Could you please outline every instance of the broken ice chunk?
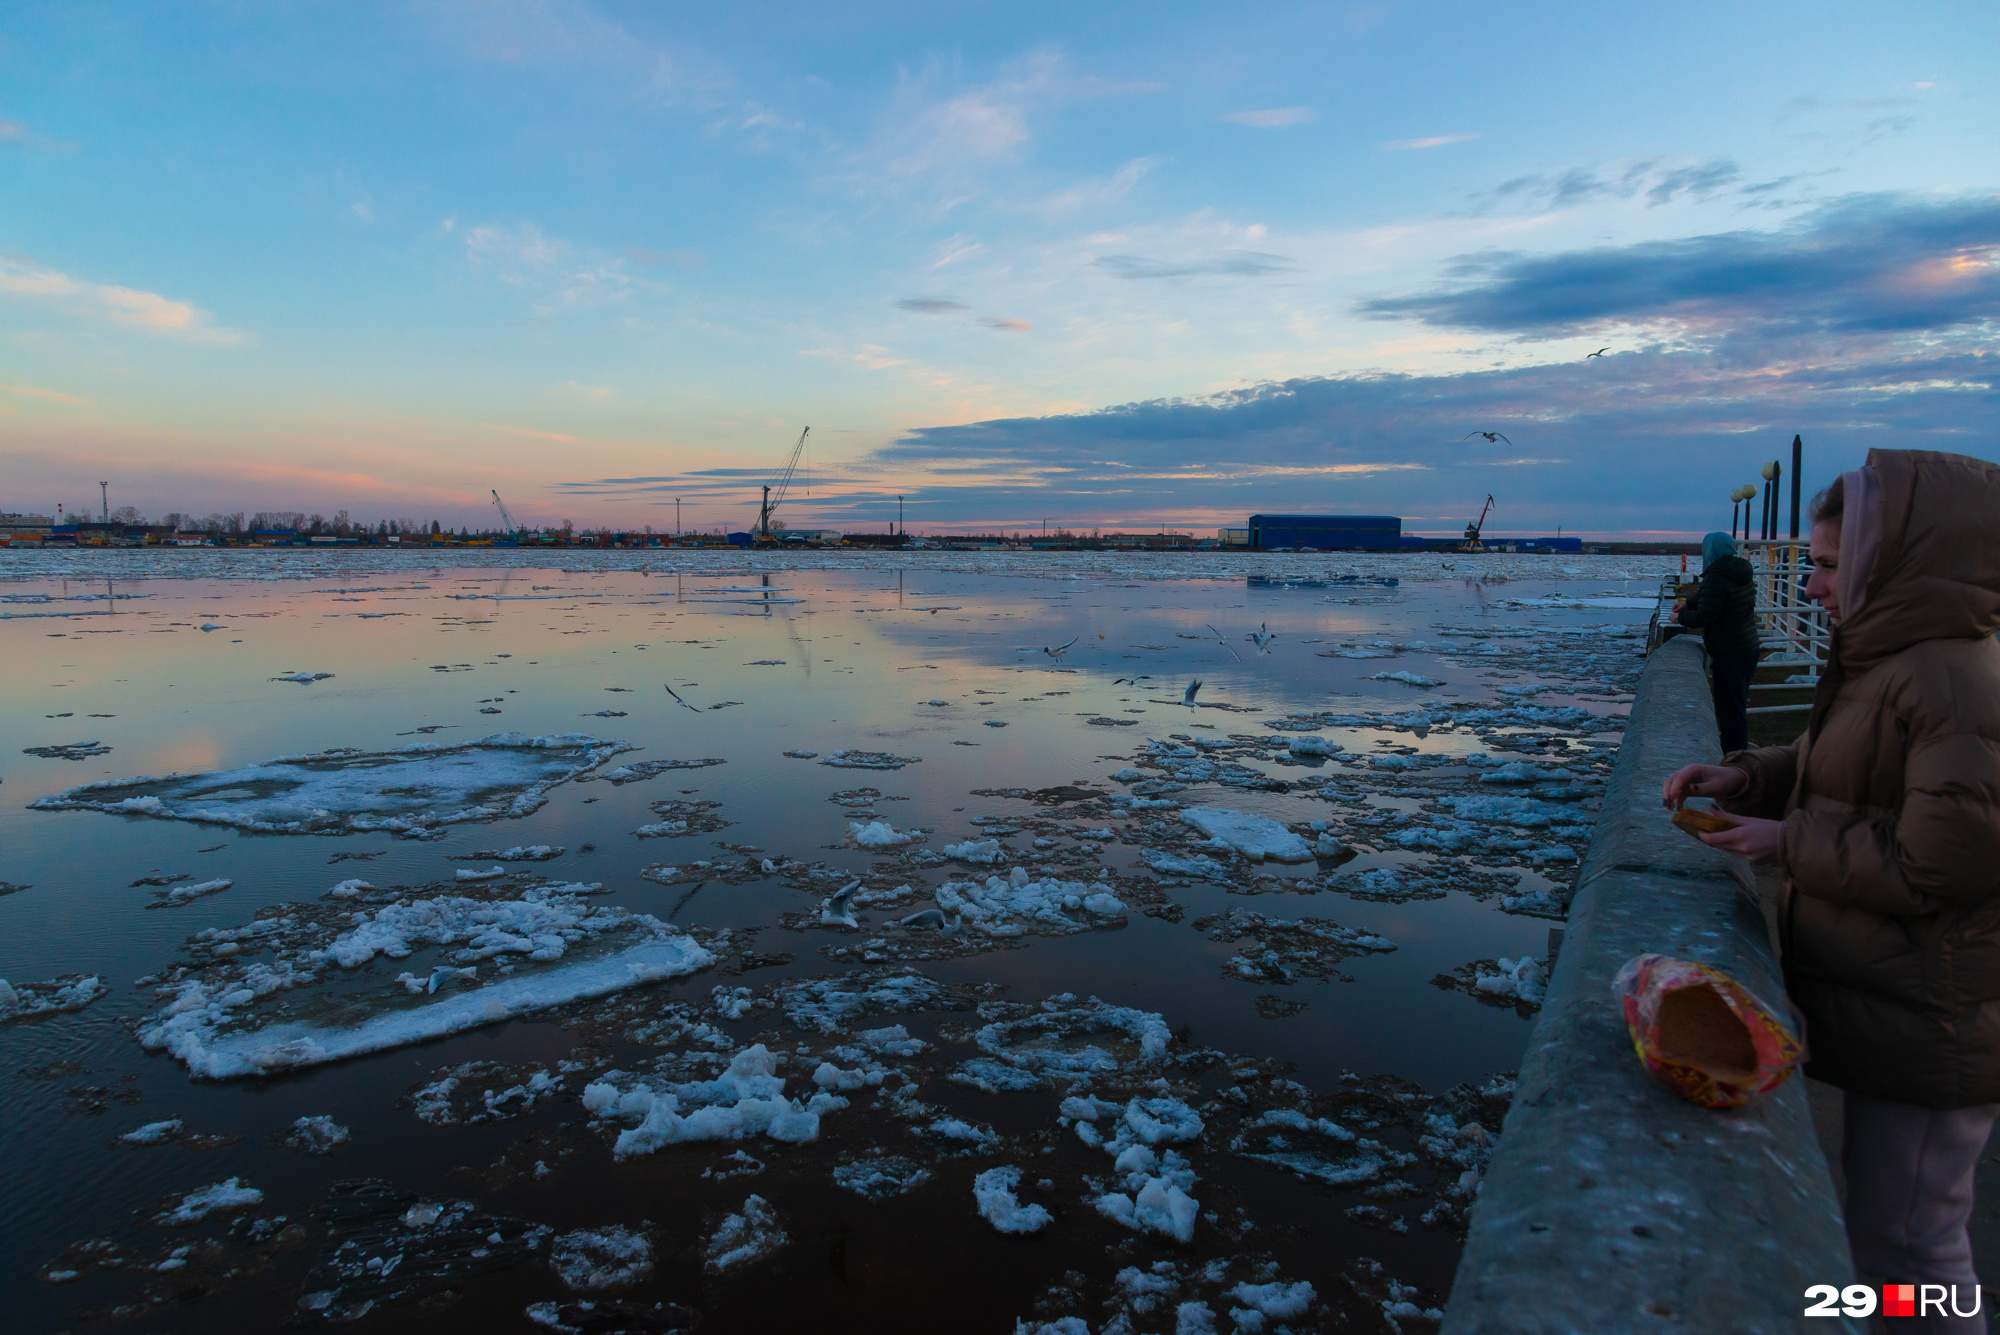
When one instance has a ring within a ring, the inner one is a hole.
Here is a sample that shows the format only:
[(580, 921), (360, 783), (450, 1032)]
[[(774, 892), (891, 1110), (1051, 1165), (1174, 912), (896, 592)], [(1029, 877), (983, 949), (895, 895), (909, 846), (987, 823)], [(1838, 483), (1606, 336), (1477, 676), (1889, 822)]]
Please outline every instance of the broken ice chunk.
[(1029, 1234), (1039, 1231), (1053, 1221), (1049, 1211), (1038, 1203), (1021, 1204), (1015, 1195), (1022, 1175), (1018, 1167), (1004, 1166), (983, 1171), (974, 1180), (973, 1191), (978, 1211), (998, 1232), (1013, 1234)]
[(726, 1216), (704, 1242), (703, 1250), (705, 1267), (710, 1273), (723, 1274), (764, 1259), (789, 1244), (790, 1239), (781, 1226), (777, 1213), (765, 1199), (753, 1193), (747, 1198), (740, 1212)]
[(1291, 863), (1313, 861), (1313, 851), (1301, 837), (1274, 821), (1247, 813), (1216, 807), (1185, 808), (1180, 814), (1180, 820), (1235, 849), (1253, 862), (1268, 860)]

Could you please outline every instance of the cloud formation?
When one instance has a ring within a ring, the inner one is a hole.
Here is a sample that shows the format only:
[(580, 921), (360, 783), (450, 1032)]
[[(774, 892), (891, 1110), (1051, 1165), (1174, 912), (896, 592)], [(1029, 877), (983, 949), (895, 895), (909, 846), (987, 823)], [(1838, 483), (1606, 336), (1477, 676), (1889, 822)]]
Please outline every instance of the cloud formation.
[(1474, 140), (1479, 137), (1477, 132), (1387, 141), (1380, 145), (1383, 151), (1402, 151), (1421, 150)]
[(143, 290), (88, 281), (37, 264), (23, 256), (0, 256), (0, 296), (40, 300), (84, 317), (185, 341), (227, 345), (244, 342), (244, 332), (213, 325), (211, 314), (188, 303)]
[(899, 309), (930, 315), (952, 314), (970, 309), (967, 305), (945, 298), (925, 297), (899, 299), (895, 304)]
[(1290, 107), (1273, 109), (1247, 110), (1224, 114), (1221, 119), (1249, 127), (1262, 129), (1281, 128), (1312, 121), (1317, 117), (1308, 107)]
[(1730, 337), (1944, 330), (1981, 325), (2000, 317), (2000, 194), (1947, 198), (1878, 193), (1831, 202), (1774, 231), (1747, 230), (1542, 256), (1497, 252), (1461, 258), (1449, 270), (1453, 283), (1426, 293), (1365, 301), (1359, 309), (1368, 316), (1550, 339), (1618, 324), (1672, 323), (1685, 332)]
[(1180, 261), (1158, 260), (1127, 254), (1099, 255), (1092, 263), (1117, 278), (1129, 280), (1172, 279), (1201, 276), (1242, 277), (1258, 277), (1290, 271), (1297, 266), (1286, 256), (1244, 250), (1227, 250), (1204, 257)]

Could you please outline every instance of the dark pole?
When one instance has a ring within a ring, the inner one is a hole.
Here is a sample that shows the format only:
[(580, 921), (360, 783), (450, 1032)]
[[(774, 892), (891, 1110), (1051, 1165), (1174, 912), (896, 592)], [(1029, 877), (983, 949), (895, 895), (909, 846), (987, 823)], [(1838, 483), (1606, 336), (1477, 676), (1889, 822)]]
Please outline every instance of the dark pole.
[(1773, 461), (1774, 475), (1772, 482), (1772, 510), (1767, 537), (1775, 541), (1778, 535), (1778, 521), (1777, 508), (1782, 494), (1783, 464), (1778, 461)]
[(1730, 532), (1730, 536), (1733, 542), (1737, 538), (1738, 515), (1740, 507), (1738, 503), (1732, 502), (1732, 526)]
[(1796, 433), (1792, 445), (1792, 480), (1790, 518), (1790, 537), (1795, 540), (1800, 536), (1800, 478), (1802, 459), (1802, 439)]

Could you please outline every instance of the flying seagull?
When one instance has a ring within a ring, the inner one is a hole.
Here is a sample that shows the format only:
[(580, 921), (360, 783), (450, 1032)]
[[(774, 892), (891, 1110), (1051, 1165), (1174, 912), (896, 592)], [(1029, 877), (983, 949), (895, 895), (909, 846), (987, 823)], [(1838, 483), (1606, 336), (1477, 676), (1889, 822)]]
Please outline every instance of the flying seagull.
[(1489, 443), (1494, 443), (1498, 441), (1506, 441), (1511, 447), (1512, 441), (1501, 432), (1474, 430), (1461, 439), (1469, 439), (1475, 436), (1482, 436)]
[(1052, 659), (1059, 662), (1062, 654), (1076, 643), (1080, 636), (1073, 636), (1072, 640), (1054, 648), (1044, 646), (1041, 651)]
[(1240, 656), (1229, 643), (1219, 630), (1210, 624), (1204, 623), (1221, 645), (1229, 650), (1240, 663)]
[(683, 707), (695, 712), (702, 712), (701, 710), (685, 701), (675, 692), (671, 686), (664, 686), (669, 695), (673, 697), (675, 701)]
[(1266, 623), (1260, 623), (1259, 631), (1251, 632), (1247, 638), (1251, 639), (1261, 653), (1269, 653), (1269, 644), (1277, 637), (1275, 633), (1269, 631)]
[(1587, 355), (1585, 359), (1598, 358), (1602, 356), (1605, 352), (1611, 349), (1607, 346)]
[(1192, 708), (1196, 706), (1196, 697), (1203, 684), (1199, 678), (1191, 680), (1185, 689), (1180, 704)]

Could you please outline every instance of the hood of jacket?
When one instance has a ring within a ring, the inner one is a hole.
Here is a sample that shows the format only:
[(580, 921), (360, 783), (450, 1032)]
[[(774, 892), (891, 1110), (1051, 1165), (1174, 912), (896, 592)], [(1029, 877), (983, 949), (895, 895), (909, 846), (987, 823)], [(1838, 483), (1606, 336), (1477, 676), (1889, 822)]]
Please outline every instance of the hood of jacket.
[(1711, 532), (1704, 536), (1701, 546), (1701, 554), (1704, 572), (1723, 558), (1737, 554), (1737, 546), (1733, 538), (1720, 532)]
[[(1866, 467), (1875, 474), (1866, 487), (1848, 487), (1850, 513), (1843, 518), (1842, 586), (1858, 588), (1862, 594), (1835, 633), (1834, 652), (1843, 674), (1857, 674), (1919, 642), (1936, 639), (1984, 639), (2000, 628), (2000, 466), (1968, 457), (1936, 451), (1871, 450)], [(1850, 533), (1862, 539), (1864, 569), (1849, 569)], [(1853, 513), (1857, 499), (1868, 509)]]

